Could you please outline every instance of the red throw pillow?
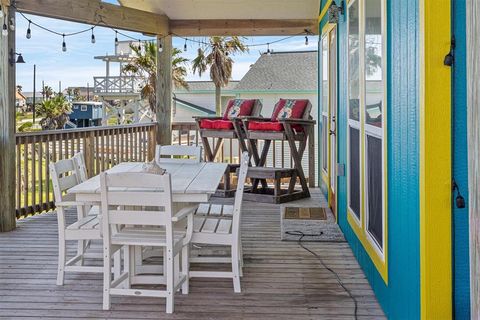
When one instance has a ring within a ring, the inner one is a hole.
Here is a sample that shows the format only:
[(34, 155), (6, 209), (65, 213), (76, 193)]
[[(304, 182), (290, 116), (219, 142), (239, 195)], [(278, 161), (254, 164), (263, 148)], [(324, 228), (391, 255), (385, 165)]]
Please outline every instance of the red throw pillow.
[(271, 118), (272, 121), (277, 121), (280, 119), (288, 119), (290, 118), (295, 119), (299, 119), (303, 117), (306, 108), (309, 102), (307, 99), (280, 99), (275, 106), (275, 108)]
[(243, 116), (247, 116), (251, 115), (255, 103), (255, 99), (243, 100), (245, 99), (233, 99), (229, 101), (223, 117), (223, 120), (227, 120), (238, 117)]

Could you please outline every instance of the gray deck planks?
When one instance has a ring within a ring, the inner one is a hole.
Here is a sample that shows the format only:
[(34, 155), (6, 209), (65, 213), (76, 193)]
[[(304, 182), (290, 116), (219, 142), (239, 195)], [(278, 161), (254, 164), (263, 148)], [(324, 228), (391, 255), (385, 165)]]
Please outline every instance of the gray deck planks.
[[(57, 254), (56, 216), (52, 212), (18, 221), (18, 229), (9, 233), (0, 234), (0, 319), (22, 318), (79, 319), (222, 319), (353, 319), (353, 303), (331, 274), (321, 266), (316, 258), (302, 249), (294, 242), (283, 242), (279, 240), (280, 225), (279, 206), (275, 205), (245, 202), (242, 223), (245, 264), (241, 294), (234, 294), (231, 281), (224, 279), (192, 279), (190, 294), (186, 296), (176, 295), (175, 314), (167, 316), (164, 312), (165, 302), (150, 298), (113, 297), (112, 310), (106, 312), (101, 310), (102, 288), (101, 274), (67, 274), (65, 284), (62, 288), (55, 285)], [(346, 243), (306, 243), (308, 247), (321, 255), (325, 263), (336, 270), (346, 285), (356, 297), (359, 303), (358, 319), (383, 319), (384, 315), (363, 273)], [(231, 199), (217, 202), (232, 203)]]

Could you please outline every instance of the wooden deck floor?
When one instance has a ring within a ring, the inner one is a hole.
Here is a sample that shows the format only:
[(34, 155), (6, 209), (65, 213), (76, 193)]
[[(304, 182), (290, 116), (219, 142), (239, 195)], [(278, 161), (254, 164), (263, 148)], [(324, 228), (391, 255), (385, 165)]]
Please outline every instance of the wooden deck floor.
[[(17, 230), (0, 235), (0, 319), (23, 318), (47, 318), (66, 319), (70, 318), (111, 319), (282, 319), (354, 319), (354, 303), (330, 272), (324, 268), (314, 256), (304, 250), (295, 242), (280, 242), (279, 207), (275, 205), (245, 202), (243, 219), (243, 242), (245, 254), (245, 265), (241, 294), (234, 294), (230, 280), (214, 279), (191, 279), (190, 294), (185, 296), (178, 294), (175, 301), (175, 312), (172, 316), (164, 313), (165, 303), (163, 299), (124, 297), (113, 297), (111, 311), (102, 311), (102, 284), (101, 275), (67, 273), (65, 285), (61, 288), (55, 285), (57, 254), (57, 229), (55, 213), (44, 214), (19, 221)], [(358, 319), (384, 318), (383, 313), (363, 273), (355, 259), (347, 243), (309, 243), (306, 246), (321, 256), (324, 262), (338, 273), (345, 285), (358, 300)], [(315, 201), (320, 201), (317, 193)]]

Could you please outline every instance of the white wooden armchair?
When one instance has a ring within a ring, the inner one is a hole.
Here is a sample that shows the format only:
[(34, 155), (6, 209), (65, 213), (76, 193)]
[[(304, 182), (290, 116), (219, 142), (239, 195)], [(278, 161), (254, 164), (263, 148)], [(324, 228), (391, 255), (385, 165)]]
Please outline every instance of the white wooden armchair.
[(218, 257), (192, 257), (190, 261), (200, 263), (230, 263), (232, 267), (232, 272), (208, 271), (190, 271), (190, 277), (225, 278), (232, 278), (235, 293), (241, 292), (240, 277), (242, 276), (243, 258), (241, 239), (241, 231), (240, 227), (243, 195), (244, 195), (244, 187), (250, 160), (248, 152), (244, 152), (241, 157), (237, 189), (233, 206), (227, 205), (201, 204), (196, 212), (194, 220), (194, 227), (192, 243), (212, 245), (227, 246), (231, 248), (231, 257), (220, 258)]
[(162, 163), (198, 163), (202, 161), (202, 148), (199, 146), (170, 145), (161, 146), (157, 144), (155, 152), (155, 160), (159, 165)]

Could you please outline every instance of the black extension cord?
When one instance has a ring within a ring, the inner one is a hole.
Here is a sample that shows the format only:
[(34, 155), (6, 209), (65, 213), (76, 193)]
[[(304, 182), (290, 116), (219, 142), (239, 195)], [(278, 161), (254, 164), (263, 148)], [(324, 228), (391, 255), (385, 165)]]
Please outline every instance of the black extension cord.
[(356, 299), (352, 294), (349, 289), (345, 286), (337, 273), (332, 269), (325, 264), (322, 259), (318, 254), (306, 247), (305, 246), (302, 241), (304, 237), (316, 237), (320, 236), (324, 233), (322, 232), (318, 234), (306, 234), (300, 231), (287, 231), (286, 234), (294, 236), (299, 236), (298, 243), (302, 248), (313, 255), (318, 259), (322, 266), (335, 276), (338, 282), (345, 291), (353, 301), (354, 303), (354, 318), (357, 319), (357, 314), (358, 304)]

